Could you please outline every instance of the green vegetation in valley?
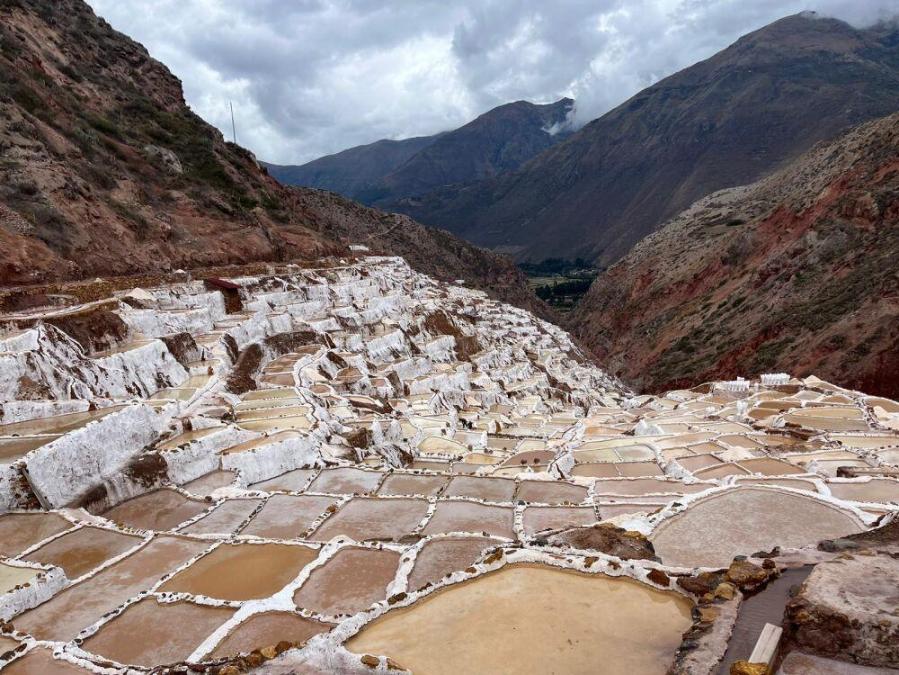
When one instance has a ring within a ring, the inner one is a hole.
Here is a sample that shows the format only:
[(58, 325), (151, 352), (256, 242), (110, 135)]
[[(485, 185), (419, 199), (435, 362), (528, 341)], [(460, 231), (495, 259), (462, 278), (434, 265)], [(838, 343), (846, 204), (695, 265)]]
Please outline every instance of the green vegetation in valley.
[(581, 258), (570, 260), (559, 258), (549, 258), (537, 263), (527, 262), (519, 264), (519, 268), (527, 274), (529, 286), (541, 300), (563, 312), (570, 311), (586, 293), (599, 271), (589, 262)]

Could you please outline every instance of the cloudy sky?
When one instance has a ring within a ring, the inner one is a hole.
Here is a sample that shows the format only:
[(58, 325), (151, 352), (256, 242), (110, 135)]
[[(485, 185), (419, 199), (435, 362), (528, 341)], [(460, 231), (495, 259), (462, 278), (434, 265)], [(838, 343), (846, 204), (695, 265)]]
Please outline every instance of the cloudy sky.
[(182, 79), (190, 107), (230, 136), (229, 99), (235, 104), (238, 141), (267, 161), (299, 164), (319, 156), (378, 139), (430, 134), (460, 125), (498, 104), (521, 99), (544, 103), (569, 95), (577, 100), (579, 122), (588, 122), (653, 82), (718, 51), (743, 34), (789, 14), (810, 9), (863, 26), (896, 12), (896, 0), (159, 0), (88, 0), (97, 13), (144, 45)]

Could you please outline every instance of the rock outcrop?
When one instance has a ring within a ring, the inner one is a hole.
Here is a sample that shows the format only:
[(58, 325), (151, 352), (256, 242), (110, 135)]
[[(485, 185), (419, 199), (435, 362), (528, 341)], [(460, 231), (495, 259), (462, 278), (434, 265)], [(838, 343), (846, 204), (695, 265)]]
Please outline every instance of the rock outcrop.
[(865, 665), (894, 667), (899, 661), (899, 617), (896, 612), (899, 602), (899, 559), (868, 550), (852, 554), (844, 554), (834, 560), (818, 564), (786, 608), (784, 629), (789, 641), (805, 652)]

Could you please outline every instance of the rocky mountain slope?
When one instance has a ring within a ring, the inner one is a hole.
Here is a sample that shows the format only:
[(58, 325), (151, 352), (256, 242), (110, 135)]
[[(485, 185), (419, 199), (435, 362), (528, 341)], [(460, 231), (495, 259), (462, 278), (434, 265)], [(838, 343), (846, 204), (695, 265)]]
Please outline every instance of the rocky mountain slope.
[(368, 144), (347, 149), (334, 154), (322, 157), (302, 165), (282, 165), (263, 163), (271, 175), (286, 185), (303, 186), (330, 190), (355, 200), (372, 185), (401, 166), (417, 153), (435, 142), (440, 134), (399, 140), (384, 139)]
[(591, 123), (564, 142), (540, 154), (516, 172), (492, 180), (437, 190), (405, 212), (423, 223), (446, 228), (474, 242), (535, 261), (553, 256), (590, 258), (606, 265), (624, 255), (637, 241), (696, 200), (714, 191), (755, 181), (800, 155), (818, 141), (830, 139), (848, 128), (899, 109), (899, 27), (895, 24), (858, 30), (840, 21), (805, 14), (788, 17), (747, 35), (713, 57), (662, 80)]
[(460, 128), (434, 136), (397, 141), (383, 141), (351, 149), (299, 166), (269, 166), (272, 174), (284, 183), (330, 189), (368, 204), (404, 213), (414, 206), (418, 197), (442, 186), (479, 180), (517, 169), (528, 160), (570, 135), (570, 117), (575, 101), (562, 99), (554, 103), (542, 105), (519, 101), (494, 108)]
[(862, 125), (834, 142), (820, 144), (780, 172), (749, 186), (722, 191), (697, 202), (656, 233), (643, 240), (625, 258), (601, 275), (573, 314), (572, 329), (612, 371), (635, 385), (655, 390), (693, 384), (712, 379), (787, 370), (796, 375), (816, 374), (871, 393), (899, 395), (899, 151), (899, 113)]
[(137, 43), (114, 30), (81, 0), (1, 0), (0, 11), (0, 284), (9, 285), (270, 260), (308, 259), (347, 252), (346, 243), (363, 240), (375, 251), (401, 255), (443, 280), (462, 278), (509, 301), (533, 304), (522, 277), (510, 261), (404, 219), (363, 208), (332, 193), (285, 188), (267, 174), (248, 151), (231, 143), (187, 108), (179, 80)]

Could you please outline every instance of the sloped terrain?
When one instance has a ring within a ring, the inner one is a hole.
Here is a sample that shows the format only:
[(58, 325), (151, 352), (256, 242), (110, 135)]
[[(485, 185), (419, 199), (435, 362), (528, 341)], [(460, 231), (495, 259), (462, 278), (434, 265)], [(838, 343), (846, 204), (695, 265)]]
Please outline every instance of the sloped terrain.
[[(723, 654), (746, 660), (758, 635), (744, 627), (758, 616), (743, 594), (763, 597), (779, 623), (789, 597), (766, 585), (783, 573), (820, 563), (789, 611), (801, 657), (845, 658), (876, 665), (897, 665), (893, 636), (897, 560), (860, 551), (894, 548), (899, 501), (899, 404), (809, 378), (771, 375), (637, 397), (587, 359), (566, 331), (477, 291), (425, 277), (399, 258), (362, 257), (344, 265), (276, 265), (207, 283), (194, 279), (115, 293), (101, 304), (106, 321), (84, 321), (92, 306), (19, 315), (0, 314), (0, 369), (0, 667), (5, 675), (170, 672), (411, 673), (593, 673), (600, 661), (607, 672), (648, 675), (714, 673)], [(847, 566), (844, 550), (857, 549), (859, 562)]]
[(375, 252), (406, 255), (443, 280), (463, 278), (513, 302), (533, 303), (522, 278), (509, 261), (403, 219), (397, 231), (384, 235), (395, 223), (393, 217), (359, 206), (332, 193), (285, 188), (267, 174), (248, 151), (224, 140), (220, 133), (191, 112), (185, 104), (180, 82), (141, 46), (113, 29), (80, 0), (3, 0), (0, 9), (0, 284), (19, 284), (266, 261), (310, 259), (347, 253), (346, 243), (362, 240)]
[(696, 203), (656, 233), (643, 240), (624, 259), (599, 276), (571, 318), (571, 329), (616, 373), (637, 386), (658, 389), (722, 377), (786, 370), (800, 376), (813, 372), (874, 393), (899, 394), (899, 279), (896, 272), (899, 244), (899, 117), (895, 114), (860, 127), (832, 143), (821, 144), (778, 174), (749, 186), (722, 191)]
[(561, 99), (553, 103), (543, 105), (519, 101), (496, 107), (457, 129), (432, 136), (395, 141), (384, 140), (318, 159), (301, 166), (269, 166), (273, 176), (285, 183), (330, 189), (367, 204), (393, 211), (408, 212), (421, 196), (441, 186), (480, 180), (517, 169), (528, 160), (570, 135), (570, 117), (574, 104), (572, 99)]
[(404, 210), (422, 223), (443, 227), (476, 243), (510, 253), (523, 260), (581, 256), (607, 265), (624, 255), (634, 244), (696, 200), (714, 191), (755, 181), (802, 154), (818, 141), (831, 139), (852, 126), (899, 110), (899, 42), (896, 23), (858, 30), (841, 21), (804, 14), (784, 18), (746, 36), (714, 56), (661, 80), (588, 125), (564, 142), (538, 155), (516, 172), (489, 180), (436, 190)]

